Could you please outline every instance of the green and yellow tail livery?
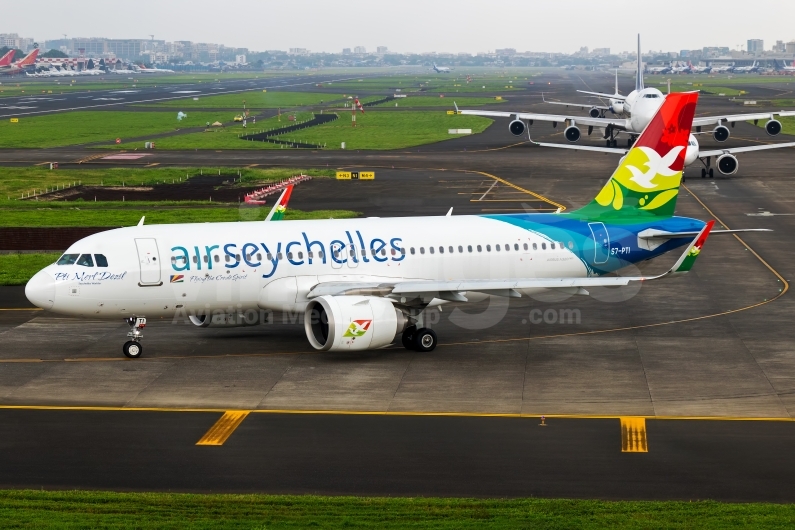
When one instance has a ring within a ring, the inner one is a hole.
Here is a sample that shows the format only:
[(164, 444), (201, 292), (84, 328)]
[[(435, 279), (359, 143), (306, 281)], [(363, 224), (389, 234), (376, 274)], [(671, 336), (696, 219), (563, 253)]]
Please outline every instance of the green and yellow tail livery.
[(687, 146), (698, 97), (698, 93), (670, 93), (657, 113), (629, 152), (623, 159), (609, 181), (602, 189), (592, 202), (571, 214), (587, 219), (615, 222), (635, 222), (642, 218), (671, 217), (674, 212), (682, 175)]

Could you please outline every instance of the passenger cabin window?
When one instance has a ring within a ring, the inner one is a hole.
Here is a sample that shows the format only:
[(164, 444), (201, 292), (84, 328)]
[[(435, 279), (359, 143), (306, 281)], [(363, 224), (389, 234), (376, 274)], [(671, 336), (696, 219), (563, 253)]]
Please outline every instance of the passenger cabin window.
[(477, 245), (477, 250), (478, 252), (482, 252), (482, 248), (481, 245)]
[[(519, 244), (514, 244), (514, 250), (518, 251), (519, 249)], [(527, 250), (527, 245), (525, 242), (525, 250)]]
[(73, 265), (77, 260), (80, 254), (65, 254), (57, 261), (57, 265)]
[(468, 252), (471, 253), (473, 252), (473, 249), (471, 245), (468, 245)]
[(555, 244), (556, 243), (552, 242), (550, 244), (550, 249), (553, 250), (555, 249)]
[(486, 249), (489, 253), (491, 250), (491, 245), (486, 245)]
[(435, 252), (434, 247), (429, 247), (429, 250), (431, 254), (434, 254)]
[(458, 245), (460, 246), (458, 246), (458, 251), (459, 253), (463, 253), (463, 246)]
[(441, 246), (439, 248), (439, 253), (442, 254), (444, 253), (444, 248), (445, 247)]
[(496, 246), (495, 244), (495, 249), (496, 251), (500, 251), (500, 246), (498, 243)]
[[(528, 249), (528, 244), (526, 243), (523, 244), (523, 248), (526, 252)], [(535, 243), (533, 246), (534, 250), (535, 248)]]
[(542, 250), (546, 250), (546, 243), (542, 243), (541, 246)]
[(532, 246), (533, 250), (537, 250), (537, 243), (533, 243)]
[(425, 250), (424, 247), (420, 247), (420, 254), (425, 254)]
[(410, 252), (413, 256), (415, 253), (415, 248), (413, 247), (410, 248)]
[(91, 267), (95, 266), (94, 265), (93, 260), (91, 254), (83, 254), (78, 259), (76, 264), (80, 266)]

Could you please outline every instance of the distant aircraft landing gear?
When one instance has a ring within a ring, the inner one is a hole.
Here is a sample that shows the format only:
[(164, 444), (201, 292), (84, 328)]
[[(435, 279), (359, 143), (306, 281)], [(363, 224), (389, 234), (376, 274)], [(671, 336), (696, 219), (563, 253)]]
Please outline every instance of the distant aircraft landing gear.
[(143, 336), (141, 331), (146, 325), (146, 319), (143, 317), (130, 317), (125, 320), (130, 327), (127, 337), (131, 339), (126, 342), (123, 347), (123, 352), (126, 357), (131, 358), (137, 358), (141, 357), (143, 350), (142, 346), (140, 342)]

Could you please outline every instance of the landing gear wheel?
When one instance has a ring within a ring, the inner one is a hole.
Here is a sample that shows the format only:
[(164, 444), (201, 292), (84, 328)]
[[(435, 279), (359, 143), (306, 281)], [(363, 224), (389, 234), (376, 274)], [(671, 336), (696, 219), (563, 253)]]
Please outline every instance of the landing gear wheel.
[(416, 326), (410, 326), (403, 331), (402, 336), (402, 345), (408, 350), (415, 350), (414, 342), (414, 338), (417, 331)]
[(708, 171), (704, 168), (702, 168), (701, 171), (701, 178), (706, 178), (707, 172)]
[(632, 142), (633, 143), (631, 138), (627, 139), (627, 146), (628, 148), (632, 146)]
[(713, 168), (710, 168), (708, 172), (709, 176), (709, 178), (714, 178), (713, 172)]
[(618, 142), (615, 138), (612, 142), (612, 146), (615, 148), (617, 147), (618, 143)]
[(137, 358), (141, 357), (143, 351), (142, 346), (139, 342), (135, 341), (127, 341), (123, 347), (123, 352), (126, 357), (131, 358)]
[(414, 349), (421, 352), (429, 352), (435, 349), (438, 342), (437, 335), (433, 330), (426, 328), (422, 328), (417, 330), (414, 336)]

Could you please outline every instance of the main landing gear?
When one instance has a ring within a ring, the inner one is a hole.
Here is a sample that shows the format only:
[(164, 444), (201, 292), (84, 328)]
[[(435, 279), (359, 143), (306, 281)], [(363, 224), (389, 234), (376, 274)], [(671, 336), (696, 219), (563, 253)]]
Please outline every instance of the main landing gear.
[(438, 343), (437, 335), (432, 329), (426, 328), (418, 328), (413, 325), (404, 330), (402, 336), (402, 343), (405, 349), (414, 350), (422, 352), (429, 352), (435, 349)]
[(123, 352), (126, 357), (131, 358), (137, 358), (141, 357), (143, 350), (140, 341), (143, 337), (141, 330), (146, 326), (146, 318), (142, 317), (130, 317), (125, 320), (130, 327), (130, 331), (126, 334), (129, 339), (123, 346)]
[(700, 160), (704, 166), (701, 171), (701, 178), (705, 178), (709, 175), (709, 178), (714, 178), (713, 172), (713, 168), (711, 166), (711, 157), (707, 157), (704, 159), (700, 159)]

